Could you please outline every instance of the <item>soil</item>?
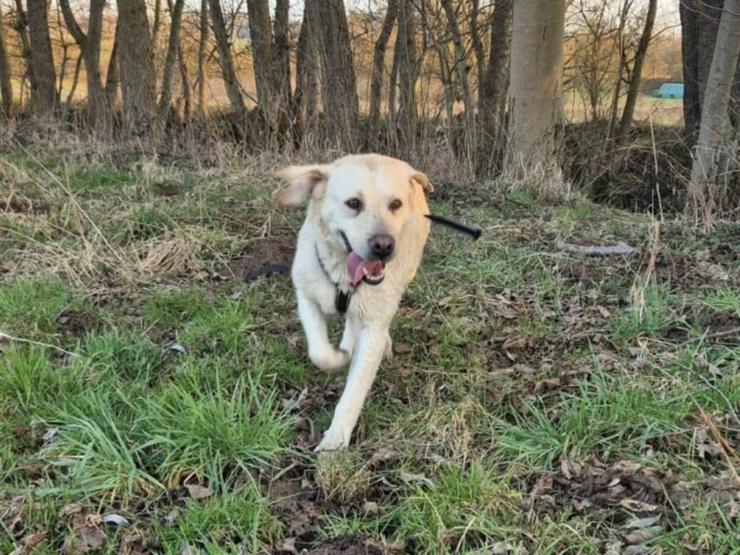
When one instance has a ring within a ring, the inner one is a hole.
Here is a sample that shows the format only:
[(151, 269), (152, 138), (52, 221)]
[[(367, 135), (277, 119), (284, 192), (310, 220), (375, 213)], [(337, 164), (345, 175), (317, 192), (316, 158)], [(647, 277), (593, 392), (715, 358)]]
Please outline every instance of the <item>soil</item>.
[(62, 312), (57, 316), (56, 322), (59, 330), (76, 337), (80, 337), (89, 331), (99, 328), (99, 322), (95, 314), (89, 311), (70, 309)]
[(264, 238), (254, 241), (245, 253), (230, 261), (227, 265), (219, 274), (228, 278), (235, 277), (249, 282), (264, 275), (275, 273), (289, 273), (295, 250), (295, 239), (286, 237), (278, 237), (276, 238)]

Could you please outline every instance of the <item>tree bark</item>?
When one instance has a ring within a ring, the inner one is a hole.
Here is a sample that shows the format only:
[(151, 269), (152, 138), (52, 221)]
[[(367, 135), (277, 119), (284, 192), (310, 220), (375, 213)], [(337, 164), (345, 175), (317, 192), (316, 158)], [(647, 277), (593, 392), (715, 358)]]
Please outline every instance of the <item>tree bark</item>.
[(413, 7), (411, 2), (401, 1), (398, 12), (398, 29), (396, 47), (396, 52), (399, 58), (398, 74), (399, 78), (399, 106), (397, 116), (398, 142), (399, 156), (408, 159), (415, 150), (416, 136), (416, 99), (415, 90), (418, 73), (416, 55), (414, 15), (412, 11)]
[(389, 40), (397, 17), (399, 0), (389, 0), (385, 16), (380, 33), (375, 43), (374, 48), (370, 90), (369, 119), (367, 138), (367, 143), (370, 148), (376, 148), (378, 144), (378, 138), (381, 110), (382, 90), (385, 73), (385, 56)]
[(303, 18), (299, 35), (296, 53), (296, 87), (293, 102), (294, 137), (298, 145), (307, 134), (312, 134), (315, 130), (315, 126), (318, 113), (318, 90), (319, 66), (316, 53), (316, 42), (314, 25), (308, 10), (304, 10)]
[(511, 39), (513, 4), (513, 0), (497, 0), (491, 22), (491, 40), (487, 66), (483, 81), (479, 89), (479, 111), (483, 121), (483, 137), (481, 141), (483, 148), (480, 158), (478, 172), (483, 173), (499, 165), (505, 142), (505, 136), (503, 123), (505, 114), (511, 54)]
[(108, 67), (106, 72), (105, 91), (108, 104), (112, 111), (116, 103), (120, 81), (118, 58), (119, 39), (118, 34), (119, 25), (117, 23), (114, 35), (114, 39), (109, 60)]
[[(16, 10), (16, 19), (14, 27), (18, 34), (21, 44), (21, 53), (26, 63), (26, 70), (32, 91), (36, 88), (36, 78), (33, 69), (33, 64), (31, 58), (31, 46), (28, 28), (28, 18), (23, 6), (22, 0), (15, 0)], [(24, 88), (21, 87), (21, 94)], [(23, 94), (20, 95), (22, 100)]]
[(197, 93), (198, 101), (197, 99), (198, 112), (201, 116), (205, 116), (206, 112), (206, 81), (207, 77), (206, 72), (206, 49), (208, 41), (209, 26), (208, 25), (208, 0), (201, 0), (199, 27), (198, 60), (197, 77), (198, 86)]
[(175, 68), (175, 64), (178, 60), (179, 48), (180, 48), (179, 37), (184, 4), (184, 0), (175, 0), (174, 6), (171, 0), (167, 0), (171, 15), (170, 31), (166, 56), (163, 69), (162, 80), (159, 103), (159, 116), (160, 120), (165, 119), (170, 108), (172, 99), (172, 84)]
[(358, 114), (359, 106), (349, 29), (343, 0), (306, 0), (305, 9), (313, 12), (313, 21), (323, 23), (323, 28), (316, 34), (322, 67), (322, 100), (326, 116), (325, 121), (329, 142), (340, 149), (349, 152), (356, 150), (358, 134)]
[(252, 54), (258, 104), (268, 122), (274, 121), (274, 115), (276, 89), (275, 84), (275, 62), (273, 54), (272, 29), (269, 6), (267, 0), (247, 0), (249, 29), (251, 40)]
[(152, 41), (148, 21), (146, 0), (117, 0), (119, 14), (117, 35), (119, 44), (118, 49), (123, 97), (123, 123), (124, 133), (130, 137), (149, 138), (153, 137), (156, 112), (156, 82)]
[(564, 0), (529, 0), (514, 3), (513, 10), (509, 103), (511, 107), (509, 161), (517, 175), (525, 168), (540, 166), (546, 171), (557, 169), (557, 152), (564, 118), (562, 87), (564, 19), (566, 5)]
[(721, 203), (723, 193), (718, 182), (723, 147), (727, 142), (727, 138), (729, 124), (728, 113), (731, 91), (740, 53), (740, 0), (725, 0), (719, 26), (716, 43), (703, 98), (701, 123), (697, 145), (694, 152), (691, 180), (691, 195), (694, 202), (694, 213), (705, 227), (711, 227), (713, 212), (716, 206)]
[(239, 83), (234, 66), (229, 40), (221, 7), (220, 0), (209, 0), (209, 11), (215, 37), (219, 54), (219, 63), (222, 72), (222, 76), (233, 113), (241, 114), (245, 113), (245, 106)]
[(2, 100), (2, 110), (6, 118), (10, 117), (12, 112), (13, 96), (13, 92), (11, 76), (11, 72), (5, 38), (5, 28), (1, 11), (0, 13), (0, 97)]
[(55, 85), (56, 75), (49, 32), (48, 14), (46, 0), (28, 0), (28, 20), (31, 52), (30, 56), (31, 60), (32, 71), (35, 78), (35, 87), (32, 80), (31, 103), (32, 112), (42, 115), (47, 115), (55, 111), (58, 105), (58, 97)]
[(652, 32), (654, 25), (657, 9), (657, 0), (649, 0), (648, 9), (643, 30), (638, 45), (635, 57), (631, 80), (628, 89), (624, 108), (617, 137), (618, 144), (623, 144), (626, 140), (628, 134), (631, 127), (635, 108), (640, 89), (641, 77), (642, 69), (652, 37)]
[(292, 99), (291, 89), (289, 22), (289, 0), (277, 0), (275, 8), (274, 29), (275, 84), (278, 98), (278, 116), (279, 134), (281, 138), (285, 136), (290, 126), (290, 119)]
[(76, 19), (70, 5), (69, 0), (58, 0), (67, 29), (74, 39), (80, 50), (85, 65), (87, 84), (87, 116), (89, 121), (98, 132), (104, 132), (109, 130), (112, 122), (110, 106), (105, 91), (100, 72), (100, 55), (103, 15), (105, 0), (90, 0), (89, 20), (87, 33), (83, 32)]

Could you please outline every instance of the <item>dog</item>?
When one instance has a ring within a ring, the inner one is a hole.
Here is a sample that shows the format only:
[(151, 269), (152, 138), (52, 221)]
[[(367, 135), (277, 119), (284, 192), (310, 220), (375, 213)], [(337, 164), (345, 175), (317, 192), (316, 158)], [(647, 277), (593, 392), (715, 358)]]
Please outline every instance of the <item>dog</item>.
[[(434, 189), (427, 176), (401, 160), (376, 154), (346, 156), (324, 165), (290, 166), (277, 174), (288, 183), (275, 191), (274, 198), (281, 205), (292, 208), (307, 205), (306, 218), (298, 236), (295, 256), (291, 268), (291, 277), (295, 288), (299, 315), (307, 341), (309, 359), (320, 369), (335, 369), (351, 364), (346, 384), (330, 424), (316, 450), (325, 451), (346, 448), (382, 359), (392, 357), (392, 343), (389, 328), (403, 294), (415, 275), (421, 261), (430, 228), (426, 195)], [(337, 312), (346, 312), (345, 328), (338, 348), (329, 342), (326, 317)]]

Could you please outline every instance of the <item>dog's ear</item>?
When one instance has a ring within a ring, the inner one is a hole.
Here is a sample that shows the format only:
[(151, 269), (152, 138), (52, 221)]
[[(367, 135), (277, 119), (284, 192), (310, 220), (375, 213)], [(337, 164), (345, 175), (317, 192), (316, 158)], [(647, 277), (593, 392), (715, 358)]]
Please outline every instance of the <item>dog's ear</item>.
[(301, 206), (307, 203), (310, 197), (319, 198), (323, 192), (323, 188), (328, 178), (328, 174), (324, 165), (308, 165), (306, 166), (290, 166), (278, 172), (277, 176), (287, 181), (289, 183), (281, 187), (273, 193), (273, 199), (281, 205), (292, 208)]
[(424, 173), (416, 171), (412, 176), (411, 180), (419, 185), (425, 192), (430, 193), (434, 191), (432, 184), (428, 177)]

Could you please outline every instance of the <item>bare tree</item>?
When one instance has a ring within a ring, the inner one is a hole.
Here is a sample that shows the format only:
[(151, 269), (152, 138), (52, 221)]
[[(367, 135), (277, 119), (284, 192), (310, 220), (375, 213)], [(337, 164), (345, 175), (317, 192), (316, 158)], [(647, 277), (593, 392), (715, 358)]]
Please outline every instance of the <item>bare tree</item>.
[(725, 0), (703, 100), (701, 122), (698, 141), (694, 153), (691, 178), (691, 195), (694, 202), (694, 213), (705, 227), (711, 227), (713, 210), (721, 201), (722, 193), (717, 182), (720, 171), (720, 164), (723, 158), (722, 147), (727, 144), (728, 130), (728, 111), (731, 91), (740, 53), (740, 0)]
[(657, 0), (649, 0), (648, 8), (644, 26), (635, 56), (634, 65), (621, 120), (617, 136), (618, 143), (624, 143), (631, 126), (637, 99), (640, 90), (640, 86), (642, 69), (652, 37), (652, 33), (654, 25), (657, 9)]
[(223, 14), (221, 7), (220, 0), (209, 0), (209, 12), (219, 55), (219, 62), (226, 91), (233, 111), (238, 114), (245, 113), (245, 106), (238, 79), (237, 78), (230, 47), (229, 36), (227, 31)]
[(118, 59), (118, 49), (119, 41), (118, 32), (119, 26), (117, 22), (115, 30), (113, 44), (111, 50), (110, 57), (106, 73), (105, 92), (109, 107), (113, 108), (116, 102), (120, 81), (120, 77)]
[(511, 51), (511, 37), (513, 0), (497, 0), (491, 21), (491, 31), (490, 52), (488, 58), (488, 63), (483, 80), (479, 87), (479, 108), (482, 118), (484, 138), (481, 142), (483, 148), (479, 159), (479, 173), (497, 165), (501, 156), (505, 138), (503, 121), (506, 108), (506, 100), (509, 78)]
[(32, 79), (31, 106), (33, 111), (40, 114), (47, 114), (53, 112), (58, 105), (58, 97), (55, 85), (56, 75), (49, 31), (48, 13), (46, 0), (28, 0), (28, 19), (30, 43), (30, 57), (33, 74), (35, 78), (35, 87)]
[(399, 0), (389, 0), (380, 33), (374, 45), (373, 59), (370, 91), (369, 120), (367, 138), (367, 143), (372, 147), (377, 145), (379, 126), (380, 122), (382, 90), (385, 73), (385, 55), (390, 38), (398, 13)]
[[(16, 16), (14, 28), (18, 34), (21, 45), (21, 54), (26, 63), (26, 76), (30, 84), (31, 91), (37, 88), (33, 65), (31, 57), (31, 45), (28, 27), (28, 17), (24, 8), (22, 0), (15, 0), (16, 12)], [(21, 97), (23, 97), (23, 82), (21, 85)]]
[(274, 39), (271, 23), (268, 0), (247, 0), (253, 61), (257, 91), (258, 104), (273, 138), (281, 136), (287, 129), (290, 101), (290, 77), (288, 31), (289, 3), (285, 0), (276, 1)]
[(397, 115), (399, 156), (408, 158), (414, 151), (416, 140), (416, 101), (415, 90), (418, 73), (418, 67), (416, 58), (415, 31), (413, 8), (411, 2), (401, 1), (398, 11), (398, 29), (396, 47), (396, 54), (399, 60), (398, 70), (399, 80), (399, 106)]
[(105, 5), (105, 0), (90, 0), (88, 25), (87, 34), (82, 30), (75, 17), (68, 0), (58, 0), (64, 18), (67, 29), (74, 39), (78, 46), (85, 64), (87, 83), (87, 103), (86, 108), (89, 120), (98, 131), (105, 131), (110, 129), (111, 123), (111, 111), (100, 73), (100, 55), (103, 19), (103, 12)]
[(208, 0), (201, 0), (199, 23), (198, 62), (197, 71), (197, 82), (198, 86), (197, 99), (198, 111), (201, 116), (204, 116), (206, 112), (206, 84), (207, 74), (206, 76), (207, 49), (209, 29), (208, 22)]
[(125, 133), (130, 136), (150, 137), (154, 129), (156, 110), (156, 86), (153, 49), (147, 14), (146, 0), (117, 0), (119, 17), (117, 34), (119, 44), (118, 49), (123, 97), (123, 124)]
[(3, 112), (6, 117), (10, 116), (12, 111), (13, 95), (13, 90), (11, 76), (11, 71), (6, 44), (5, 35), (5, 30), (2, 13), (0, 10), (0, 97), (2, 100), (2, 108)]
[(343, 0), (307, 0), (304, 7), (310, 14), (316, 29), (320, 29), (316, 37), (322, 68), (322, 100), (325, 113), (331, 115), (325, 119), (329, 142), (346, 151), (356, 150), (358, 135), (358, 114), (359, 106), (354, 65), (348, 23)]
[(294, 136), (297, 142), (303, 139), (307, 132), (314, 132), (318, 113), (319, 65), (317, 58), (316, 33), (313, 27), (313, 18), (309, 17), (309, 11), (305, 9), (303, 17), (296, 50), (296, 85), (293, 97), (293, 118)]
[[(557, 167), (558, 132), (564, 121), (562, 87), (564, 22), (566, 0), (528, 0), (524, 2), (514, 2), (512, 31), (511, 80), (509, 91), (510, 116), (510, 163), (518, 174), (523, 167), (539, 166), (547, 170)], [(553, 179), (551, 186), (556, 194), (560, 179)]]
[(171, 105), (172, 97), (172, 84), (175, 68), (175, 64), (178, 60), (178, 55), (180, 51), (180, 41), (179, 37), (181, 25), (184, 4), (184, 0), (175, 0), (174, 6), (171, 0), (168, 0), (168, 7), (171, 14), (170, 31), (166, 56), (163, 69), (162, 80), (159, 103), (159, 119), (166, 118)]

